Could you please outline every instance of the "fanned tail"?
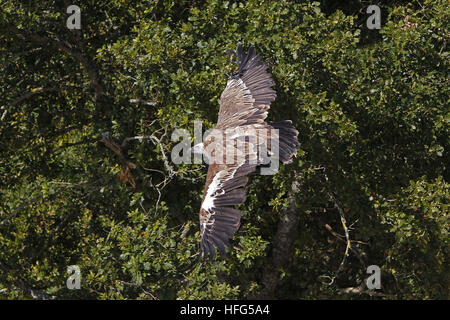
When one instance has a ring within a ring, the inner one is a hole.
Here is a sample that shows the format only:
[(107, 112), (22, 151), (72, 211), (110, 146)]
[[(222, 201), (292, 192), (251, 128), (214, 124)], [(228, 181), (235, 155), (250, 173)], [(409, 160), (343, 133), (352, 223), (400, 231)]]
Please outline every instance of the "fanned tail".
[(284, 163), (289, 163), (292, 161), (292, 157), (297, 154), (297, 149), (301, 146), (297, 139), (298, 131), (294, 127), (291, 120), (284, 120), (279, 122), (273, 122), (269, 123), (273, 128), (279, 130), (279, 159)]

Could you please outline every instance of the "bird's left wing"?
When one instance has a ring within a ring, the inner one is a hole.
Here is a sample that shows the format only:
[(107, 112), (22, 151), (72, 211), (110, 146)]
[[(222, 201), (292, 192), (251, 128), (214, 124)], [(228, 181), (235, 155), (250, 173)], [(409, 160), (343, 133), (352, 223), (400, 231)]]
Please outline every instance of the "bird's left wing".
[(237, 50), (238, 64), (238, 70), (231, 75), (223, 92), (220, 99), (220, 109), (216, 128), (223, 129), (245, 125), (260, 124), (265, 124), (264, 120), (270, 107), (270, 103), (274, 101), (276, 97), (276, 93), (272, 88), (274, 82), (270, 74), (266, 71), (267, 66), (255, 52), (254, 48), (250, 47), (247, 54), (243, 53), (242, 47), (239, 43)]

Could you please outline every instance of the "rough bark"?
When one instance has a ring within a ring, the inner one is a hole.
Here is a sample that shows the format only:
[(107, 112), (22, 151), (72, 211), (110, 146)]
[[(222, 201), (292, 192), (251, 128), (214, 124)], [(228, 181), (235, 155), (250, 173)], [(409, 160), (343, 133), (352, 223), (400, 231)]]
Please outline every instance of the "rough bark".
[(276, 291), (279, 280), (280, 273), (280, 269), (287, 264), (293, 252), (293, 245), (297, 235), (297, 229), (299, 221), (299, 214), (295, 202), (295, 195), (298, 190), (298, 183), (295, 179), (292, 184), (291, 190), (288, 195), (289, 203), (288, 207), (282, 212), (280, 220), (279, 219), (277, 230), (273, 240), (272, 256), (270, 258), (262, 277), (261, 283), (263, 287), (260, 293), (252, 297), (254, 299), (276, 299)]

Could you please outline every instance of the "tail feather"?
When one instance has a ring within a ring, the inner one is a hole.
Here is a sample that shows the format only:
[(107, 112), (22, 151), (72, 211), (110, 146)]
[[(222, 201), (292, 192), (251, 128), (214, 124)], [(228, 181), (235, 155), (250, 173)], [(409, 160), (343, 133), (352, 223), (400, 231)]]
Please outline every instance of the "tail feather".
[(298, 132), (293, 126), (291, 120), (285, 120), (283, 121), (269, 123), (273, 128), (279, 130), (279, 156), (280, 160), (284, 163), (289, 163), (292, 159), (293, 156), (297, 154), (297, 150), (300, 146), (297, 138)]

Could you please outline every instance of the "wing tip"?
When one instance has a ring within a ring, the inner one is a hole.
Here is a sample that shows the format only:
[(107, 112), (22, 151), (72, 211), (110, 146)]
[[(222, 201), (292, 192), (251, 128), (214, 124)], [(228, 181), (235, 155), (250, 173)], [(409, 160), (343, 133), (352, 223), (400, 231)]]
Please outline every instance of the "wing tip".
[(236, 61), (235, 62), (238, 66), (238, 70), (233, 72), (230, 76), (229, 79), (235, 78), (239, 78), (245, 71), (245, 69), (248, 63), (253, 57), (257, 56), (254, 45), (250, 45), (247, 54), (244, 50), (242, 44), (239, 42), (237, 46), (236, 52), (230, 49), (225, 50), (225, 52), (236, 57)]
[(248, 63), (253, 57), (257, 56), (253, 45), (250, 45), (247, 53), (245, 53), (241, 44), (242, 43), (238, 43), (237, 51), (238, 59), (238, 71), (241, 75), (244, 71), (245, 73), (245, 67), (246, 69)]
[(204, 260), (208, 260), (213, 261), (216, 255), (216, 248), (218, 252), (222, 257), (226, 257), (226, 248), (231, 248), (231, 246), (229, 243), (225, 243), (221, 241), (218, 239), (214, 239), (212, 243), (210, 242), (206, 243), (204, 242), (207, 242), (202, 240), (200, 248), (200, 259), (202, 256)]

